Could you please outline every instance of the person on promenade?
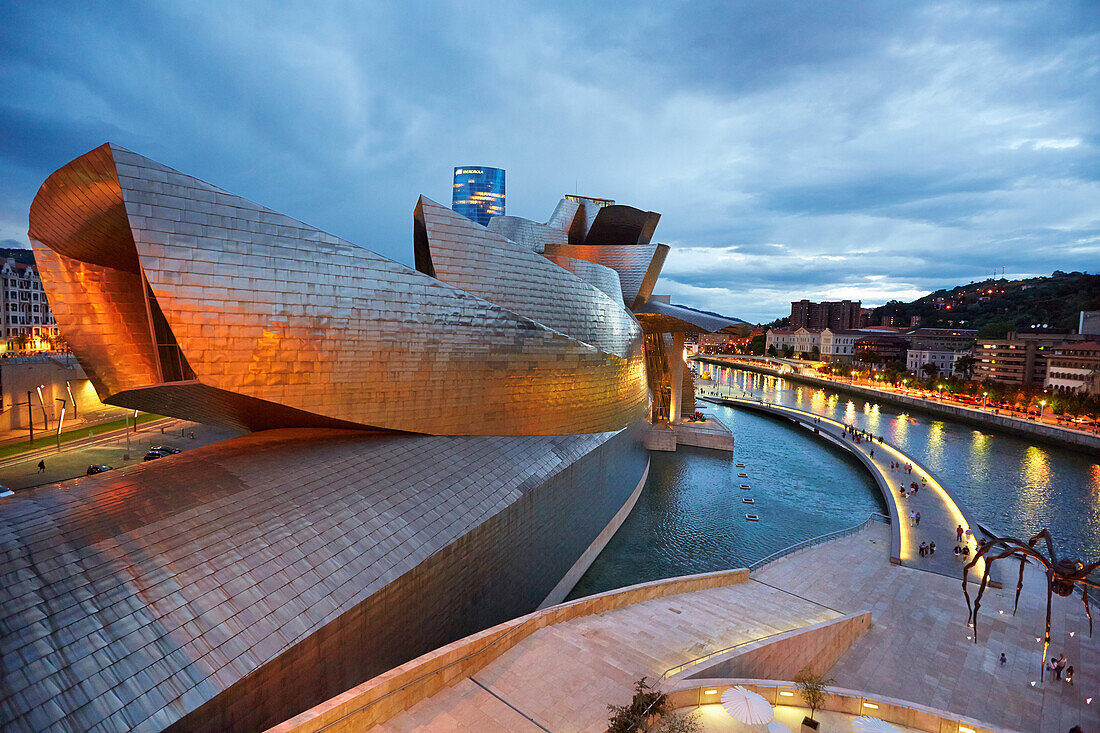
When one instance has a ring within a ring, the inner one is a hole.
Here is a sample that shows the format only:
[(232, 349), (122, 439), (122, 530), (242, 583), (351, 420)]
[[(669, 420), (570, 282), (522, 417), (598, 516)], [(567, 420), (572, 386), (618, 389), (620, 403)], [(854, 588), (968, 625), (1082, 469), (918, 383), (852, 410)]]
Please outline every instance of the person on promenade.
[(1000, 656), (1000, 661), (999, 659), (1000, 666), (1004, 667), (1007, 663), (1007, 659), (1005, 654), (1003, 651)]
[(963, 545), (962, 550), (962, 556), (964, 560), (968, 559), (970, 554), (969, 545)]
[(954, 554), (957, 560), (961, 555), (961, 549), (959, 545), (956, 545), (954, 549)]
[(927, 545), (924, 541), (919, 546), (919, 554), (922, 558), (927, 555)]
[(921, 487), (925, 487), (927, 484), (927, 479), (924, 475), (921, 478)]
[(957, 542), (960, 543), (962, 542), (964, 530), (961, 524), (959, 524), (956, 529), (957, 538)]
[(1064, 653), (1061, 653), (1056, 661), (1056, 678), (1061, 679), (1063, 670), (1067, 667), (1067, 659)]
[(930, 555), (934, 555), (936, 547), (934, 540), (929, 543), (929, 547), (928, 547)]
[(915, 526), (919, 526), (920, 518), (920, 514), (918, 510), (915, 514)]
[(44, 472), (46, 467), (44, 461), (45, 460), (40, 460), (37, 466), (37, 472), (40, 473)]
[(910, 525), (915, 527), (916, 518), (916, 514), (915, 510), (911, 510), (909, 514)]
[(1069, 665), (1066, 670), (1065, 677), (1065, 682), (1068, 684), (1073, 685), (1073, 681), (1074, 669), (1072, 665)]
[(872, 447), (869, 452), (869, 455), (872, 460), (874, 457), (874, 450)]

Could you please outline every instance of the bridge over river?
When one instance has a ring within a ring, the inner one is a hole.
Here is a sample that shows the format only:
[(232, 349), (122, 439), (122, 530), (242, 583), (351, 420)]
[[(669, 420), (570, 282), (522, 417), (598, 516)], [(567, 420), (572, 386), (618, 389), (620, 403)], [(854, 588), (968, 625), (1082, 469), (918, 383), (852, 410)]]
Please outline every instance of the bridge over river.
[[(752, 410), (786, 419), (812, 432), (821, 439), (849, 451), (866, 467), (880, 489), (891, 517), (892, 538), (890, 556), (892, 563), (960, 578), (964, 561), (954, 556), (958, 526), (972, 534), (963, 536), (973, 555), (980, 530), (977, 523), (934, 475), (913, 458), (889, 443), (879, 439), (857, 441), (845, 436), (845, 425), (839, 421), (799, 409), (703, 387), (697, 391), (697, 399)], [(936, 542), (936, 553), (926, 556), (919, 555), (920, 543)], [(906, 499), (901, 492), (914, 482), (921, 488)], [(993, 587), (1001, 587), (1000, 568), (995, 566), (992, 579)], [(912, 512), (920, 513), (919, 524), (914, 524), (909, 517)], [(901, 466), (912, 465), (912, 473), (906, 473)]]

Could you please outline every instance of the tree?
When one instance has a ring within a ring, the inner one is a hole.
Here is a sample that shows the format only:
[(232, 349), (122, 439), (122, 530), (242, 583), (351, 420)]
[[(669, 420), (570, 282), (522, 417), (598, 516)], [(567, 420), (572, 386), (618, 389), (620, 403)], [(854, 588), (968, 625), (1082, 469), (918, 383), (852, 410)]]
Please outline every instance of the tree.
[(811, 355), (812, 359), (816, 361), (820, 360), (820, 346), (814, 345), (811, 350)]
[(697, 733), (700, 728), (695, 713), (685, 716), (674, 713), (666, 695), (648, 684), (646, 676), (635, 682), (633, 698), (629, 704), (620, 706), (608, 704), (609, 717), (608, 733), (636, 733), (640, 731), (647, 733)]
[(939, 368), (935, 364), (931, 363), (925, 363), (921, 368), (922, 373), (929, 378), (934, 378), (939, 372)]
[(794, 676), (795, 685), (802, 695), (805, 703), (810, 709), (809, 721), (816, 723), (813, 714), (824, 704), (827, 686), (834, 682), (834, 678), (825, 678), (823, 674), (815, 674), (809, 666)]
[(794, 354), (794, 347), (789, 345), (784, 347), (783, 354), (785, 358), (792, 358)]
[(968, 379), (971, 375), (978, 361), (976, 357), (970, 354), (966, 354), (956, 359), (954, 363), (954, 367), (955, 371), (964, 374)]
[(775, 357), (777, 354), (776, 346), (772, 345), (767, 348), (767, 352), (769, 356)]
[(756, 355), (762, 355), (765, 353), (766, 335), (760, 334), (753, 337), (750, 342), (750, 353)]

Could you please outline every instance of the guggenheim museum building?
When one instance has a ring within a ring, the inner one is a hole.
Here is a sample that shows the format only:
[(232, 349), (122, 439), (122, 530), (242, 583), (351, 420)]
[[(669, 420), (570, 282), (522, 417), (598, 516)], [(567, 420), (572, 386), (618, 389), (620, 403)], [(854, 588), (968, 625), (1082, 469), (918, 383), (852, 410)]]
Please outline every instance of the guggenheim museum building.
[(693, 386), (682, 359), (683, 331), (717, 329), (728, 323), (652, 296), (668, 247), (651, 242), (659, 214), (581, 196), (562, 198), (545, 223), (501, 215), (482, 226), (424, 197), (416, 202), (412, 222), (414, 269), (109, 143), (57, 169), (42, 185), (30, 209), (29, 235), (56, 320), (103, 402), (249, 432), (240, 437), (149, 463), (18, 493), (0, 506), (2, 550), (0, 728), (7, 730), (262, 730), (433, 648), (564, 598), (629, 511), (648, 475), (646, 432), (694, 409)]

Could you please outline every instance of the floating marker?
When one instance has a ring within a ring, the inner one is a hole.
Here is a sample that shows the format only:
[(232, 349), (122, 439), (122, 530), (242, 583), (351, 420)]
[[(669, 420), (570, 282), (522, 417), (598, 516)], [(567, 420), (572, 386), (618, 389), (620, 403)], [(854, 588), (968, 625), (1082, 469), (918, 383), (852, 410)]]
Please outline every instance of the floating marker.
[(753, 514), (746, 514), (746, 520), (748, 521), (755, 522), (759, 521), (759, 517), (757, 515)]
[(746, 478), (748, 477), (747, 474), (743, 473), (739, 473), (738, 476), (740, 478)]
[(750, 490), (751, 487), (750, 486), (745, 484), (741, 484), (740, 487), (743, 490)]
[(753, 498), (749, 497), (742, 498), (742, 502), (746, 504), (754, 504), (755, 502)]
[(744, 468), (745, 466), (745, 464), (741, 463), (737, 463), (736, 466), (738, 468)]

